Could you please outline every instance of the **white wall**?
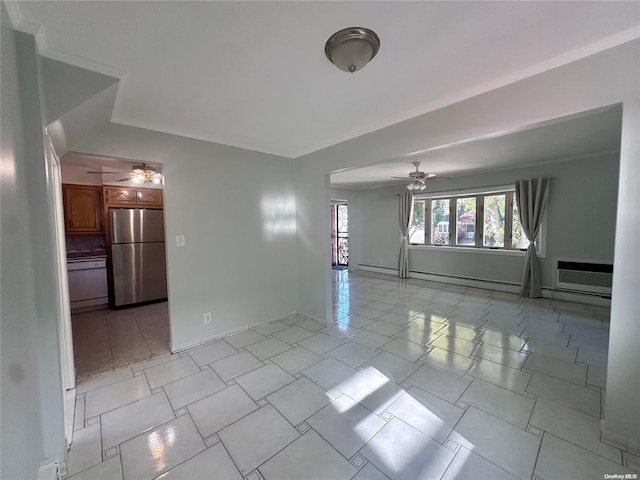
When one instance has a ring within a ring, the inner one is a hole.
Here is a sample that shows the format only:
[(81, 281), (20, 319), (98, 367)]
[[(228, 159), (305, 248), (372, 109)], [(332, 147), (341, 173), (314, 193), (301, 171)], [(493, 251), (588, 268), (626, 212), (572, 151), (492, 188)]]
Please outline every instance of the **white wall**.
[[(639, 60), (640, 40), (635, 40), (571, 63), (441, 109), (299, 158), (296, 163), (296, 183), (298, 214), (299, 309), (317, 317), (326, 318), (332, 307), (330, 292), (329, 249), (323, 233), (328, 230), (326, 209), (328, 190), (323, 187), (328, 172), (386, 161), (408, 153), (526, 127), (563, 116), (622, 102), (624, 108), (615, 254), (614, 290), (612, 302), (611, 337), (613, 341), (626, 335), (625, 346), (640, 344), (640, 297), (637, 292), (640, 257), (636, 252), (636, 233), (640, 227), (640, 212), (631, 199), (638, 184), (640, 149), (637, 134), (640, 129), (640, 64)], [(617, 351), (613, 345), (609, 366), (607, 401), (605, 408), (604, 434), (616, 433), (628, 441), (640, 442), (640, 418), (637, 414), (637, 407), (640, 403), (640, 384), (637, 380), (637, 372), (640, 365), (640, 348), (627, 348)]]
[[(297, 308), (295, 220), (295, 195), (292, 160), (279, 157), (142, 129), (113, 124), (104, 131), (78, 148), (79, 152), (162, 163), (165, 179), (164, 190), (167, 243), (169, 302), (172, 343), (173, 349), (181, 349), (207, 339), (224, 335), (295, 312)], [(177, 248), (175, 238), (179, 234), (186, 235), (186, 247)], [(212, 312), (213, 322), (207, 325), (203, 323), (203, 312)]]
[(32, 36), (15, 32), (9, 23), (4, 4), (2, 4), (2, 86), (2, 168), (1, 172), (2, 190), (2, 283), (1, 349), (2, 387), (2, 465), (1, 476), (3, 480), (21, 480), (35, 478), (41, 460), (46, 457), (60, 460), (64, 458), (64, 434), (62, 420), (62, 393), (58, 345), (56, 310), (56, 291), (50, 287), (56, 282), (53, 260), (53, 233), (47, 194), (42, 129), (43, 116), (38, 70), (38, 58)]
[[(513, 169), (432, 182), (428, 191), (435, 192), (513, 184), (516, 180), (540, 177), (552, 177), (546, 227), (546, 256), (539, 258), (543, 287), (553, 287), (553, 258), (572, 258), (613, 261), (618, 187), (619, 153), (600, 155), (524, 168)], [(350, 212), (354, 218), (362, 218), (362, 242), (352, 244), (353, 251), (360, 250), (361, 264), (397, 268), (400, 233), (398, 217), (398, 195), (405, 186), (360, 190), (358, 200)], [(520, 283), (524, 257), (482, 253), (469, 249), (454, 251), (443, 249), (410, 247), (410, 271), (455, 276), (511, 283)]]

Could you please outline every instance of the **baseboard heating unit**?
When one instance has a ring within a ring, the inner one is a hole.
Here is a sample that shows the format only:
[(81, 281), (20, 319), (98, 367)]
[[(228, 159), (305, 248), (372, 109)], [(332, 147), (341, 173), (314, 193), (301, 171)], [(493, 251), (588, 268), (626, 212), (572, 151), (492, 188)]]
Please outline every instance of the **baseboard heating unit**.
[(573, 259), (555, 259), (554, 264), (556, 275), (556, 289), (570, 290), (580, 292), (611, 295), (612, 287), (613, 265), (611, 262)]

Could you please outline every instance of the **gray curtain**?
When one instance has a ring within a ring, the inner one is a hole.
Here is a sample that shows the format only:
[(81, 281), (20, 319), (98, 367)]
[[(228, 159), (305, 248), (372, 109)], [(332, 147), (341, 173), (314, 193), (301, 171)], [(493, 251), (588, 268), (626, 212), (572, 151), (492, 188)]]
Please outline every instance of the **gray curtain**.
[(413, 207), (413, 195), (410, 193), (400, 193), (399, 218), (402, 236), (401, 240), (399, 258), (399, 278), (408, 278), (409, 274), (409, 258), (408, 260), (409, 231)]
[(540, 271), (536, 251), (535, 240), (538, 234), (548, 200), (550, 178), (545, 178), (516, 181), (515, 189), (519, 218), (523, 231), (530, 243), (525, 256), (522, 279), (521, 296), (534, 298), (542, 296), (540, 281)]

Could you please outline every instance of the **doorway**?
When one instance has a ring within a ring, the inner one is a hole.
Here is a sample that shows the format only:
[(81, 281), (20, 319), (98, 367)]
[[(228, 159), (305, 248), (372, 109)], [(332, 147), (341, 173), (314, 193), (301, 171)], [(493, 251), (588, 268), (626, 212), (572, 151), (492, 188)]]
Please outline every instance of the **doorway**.
[[(115, 298), (113, 252), (111, 241), (112, 210), (149, 213), (144, 218), (160, 220), (160, 226), (164, 217), (164, 206), (161, 183), (141, 181), (136, 184), (135, 172), (140, 163), (127, 160), (84, 155), (68, 151), (61, 159), (61, 179), (59, 188), (63, 192), (65, 213), (61, 219), (66, 258), (71, 312), (69, 326), (73, 338), (70, 348), (75, 365), (75, 378), (77, 383), (90, 377), (170, 353), (170, 330), (166, 287), (163, 295), (117, 303)], [(153, 247), (163, 244), (161, 255), (153, 258), (151, 267), (156, 278), (165, 278), (164, 229), (154, 240)], [(138, 251), (137, 238), (125, 245), (131, 250)], [(141, 271), (147, 256), (133, 259)], [(139, 249), (150, 250), (148, 240), (145, 236)], [(147, 294), (150, 290), (146, 283), (135, 282)], [(118, 304), (124, 306), (130, 304), (130, 308), (108, 308)], [(154, 165), (154, 171), (161, 172), (161, 165)], [(125, 269), (126, 265), (118, 265), (118, 272)], [(164, 266), (162, 272), (157, 271), (160, 264)]]
[(349, 264), (349, 218), (348, 203), (345, 201), (332, 201), (331, 206), (331, 240), (332, 262), (332, 268), (336, 270), (343, 270), (348, 268)]

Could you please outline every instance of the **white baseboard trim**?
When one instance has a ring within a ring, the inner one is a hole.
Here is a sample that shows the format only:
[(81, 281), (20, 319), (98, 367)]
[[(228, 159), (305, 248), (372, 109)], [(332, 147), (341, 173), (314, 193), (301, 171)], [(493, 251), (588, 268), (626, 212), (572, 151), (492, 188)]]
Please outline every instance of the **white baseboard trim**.
[(395, 268), (391, 267), (382, 267), (378, 266), (366, 265), (360, 264), (359, 270), (377, 273), (396, 275), (396, 277), (399, 273), (399, 270)]
[[(520, 284), (490, 280), (443, 275), (420, 272), (410, 271), (409, 278), (424, 280), (473, 288), (516, 294), (520, 294)], [(598, 306), (610, 307), (611, 303), (611, 299), (606, 297), (585, 293), (558, 290), (548, 287), (542, 287), (542, 294), (543, 298)], [(371, 272), (398, 276), (398, 270), (388, 267), (380, 267), (365, 265), (361, 265), (360, 270)]]
[(325, 320), (320, 319), (317, 317), (301, 312), (297, 312), (297, 316), (300, 316), (306, 319), (312, 320), (318, 323), (324, 327), (326, 327), (330, 323)]

